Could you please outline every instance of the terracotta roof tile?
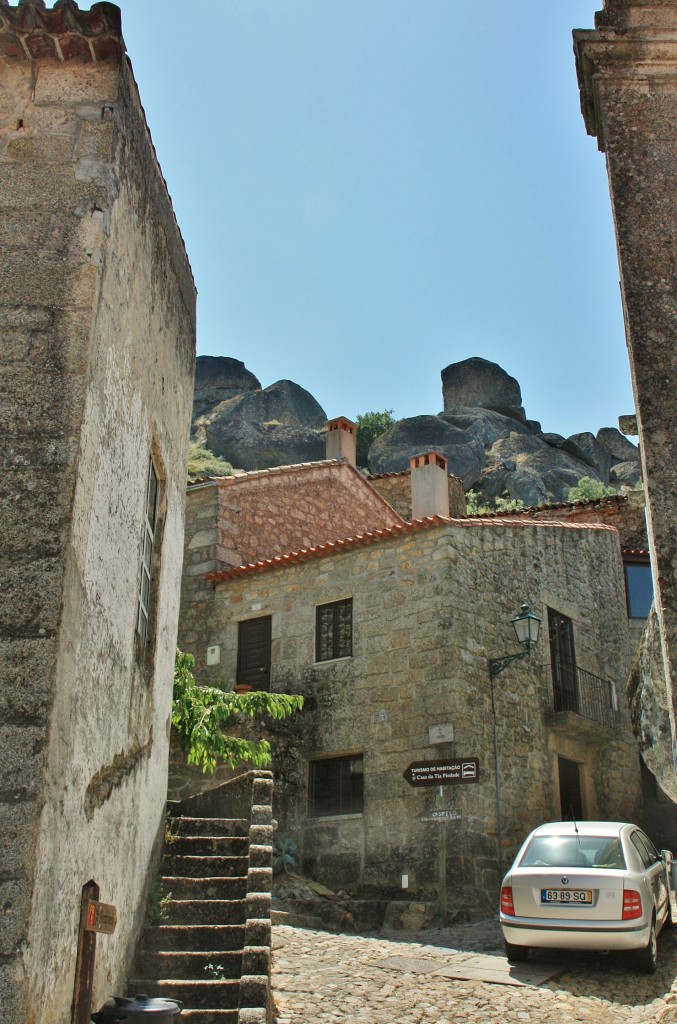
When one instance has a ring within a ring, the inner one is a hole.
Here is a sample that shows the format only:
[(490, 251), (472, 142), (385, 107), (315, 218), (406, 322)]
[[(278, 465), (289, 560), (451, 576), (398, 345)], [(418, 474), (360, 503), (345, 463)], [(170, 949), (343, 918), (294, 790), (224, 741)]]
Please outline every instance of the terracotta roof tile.
[(395, 539), (403, 535), (441, 526), (451, 526), (463, 528), (479, 528), (512, 526), (569, 530), (594, 530), (616, 532), (615, 528), (604, 524), (580, 524), (551, 520), (528, 521), (523, 517), (501, 517), (499, 522), (496, 517), (475, 517), (453, 518), (434, 516), (395, 526), (366, 532), (354, 537), (339, 539), (295, 552), (207, 574), (204, 578), (215, 584), (247, 575), (251, 575), (339, 553), (353, 548)]

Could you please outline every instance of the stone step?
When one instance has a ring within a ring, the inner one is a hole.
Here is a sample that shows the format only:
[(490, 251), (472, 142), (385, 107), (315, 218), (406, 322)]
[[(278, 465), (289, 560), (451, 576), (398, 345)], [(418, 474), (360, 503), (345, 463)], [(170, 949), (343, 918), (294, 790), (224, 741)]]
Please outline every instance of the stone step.
[(249, 832), (249, 823), (247, 819), (200, 818), (184, 817), (172, 817), (168, 823), (169, 843), (176, 836), (198, 836), (247, 837)]
[(147, 996), (179, 1000), (186, 1009), (205, 1009), (210, 1010), (235, 1009), (239, 1006), (240, 982), (234, 979), (201, 981), (180, 979), (165, 979), (156, 981), (135, 978), (129, 981), (128, 990), (135, 993), (144, 992)]
[(144, 979), (171, 978), (204, 981), (239, 978), (242, 972), (242, 950), (222, 950), (218, 950), (196, 952), (176, 951), (143, 951), (137, 954), (134, 969), (136, 975)]
[(245, 940), (245, 924), (204, 925), (189, 925), (162, 925), (149, 928), (145, 931), (143, 942), (144, 950), (153, 951), (186, 951), (241, 950)]
[(209, 856), (181, 855), (172, 851), (165, 854), (162, 861), (162, 875), (166, 876), (201, 877), (241, 877), (246, 875), (248, 867), (248, 859), (246, 855), (221, 855)]
[(248, 855), (249, 840), (247, 836), (216, 836), (181, 836), (173, 839), (165, 846), (165, 856), (189, 856), (244, 857)]
[(197, 899), (189, 900), (166, 900), (164, 904), (166, 914), (165, 925), (233, 925), (244, 924), (246, 917), (246, 898), (234, 900), (201, 900)]
[(312, 915), (279, 910), (273, 910), (271, 916), (273, 925), (285, 925), (316, 930), (325, 930), (326, 927), (322, 917)]
[(247, 888), (247, 877), (213, 877), (200, 878), (184, 877), (170, 877), (161, 877), (161, 891), (164, 898), (170, 897), (174, 900), (235, 900), (242, 899), (246, 896)]
[(184, 1010), (180, 1016), (180, 1021), (189, 1024), (238, 1024), (239, 1011), (235, 1009), (208, 1010), (203, 1009), (201, 1010)]

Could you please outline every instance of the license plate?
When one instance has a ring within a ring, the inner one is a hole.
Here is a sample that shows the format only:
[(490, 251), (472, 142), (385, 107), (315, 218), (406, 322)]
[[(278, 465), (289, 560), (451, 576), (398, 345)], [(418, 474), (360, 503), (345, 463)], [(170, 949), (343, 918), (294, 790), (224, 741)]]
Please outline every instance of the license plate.
[(548, 889), (541, 889), (541, 903), (544, 904), (554, 903), (559, 904), (592, 904), (592, 890)]

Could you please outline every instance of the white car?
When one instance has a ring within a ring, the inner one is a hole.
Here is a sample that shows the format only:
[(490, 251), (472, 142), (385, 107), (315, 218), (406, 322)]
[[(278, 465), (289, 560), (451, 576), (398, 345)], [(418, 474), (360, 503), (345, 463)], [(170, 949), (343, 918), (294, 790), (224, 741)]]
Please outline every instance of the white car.
[(638, 969), (646, 973), (654, 973), (657, 965), (657, 936), (662, 928), (671, 926), (672, 853), (666, 850), (659, 853), (644, 832), (632, 823), (585, 821), (576, 823), (572, 821), (543, 824), (527, 837), (502, 883), (500, 902), (500, 918), (508, 960), (525, 961), (530, 947), (602, 950), (634, 950)]

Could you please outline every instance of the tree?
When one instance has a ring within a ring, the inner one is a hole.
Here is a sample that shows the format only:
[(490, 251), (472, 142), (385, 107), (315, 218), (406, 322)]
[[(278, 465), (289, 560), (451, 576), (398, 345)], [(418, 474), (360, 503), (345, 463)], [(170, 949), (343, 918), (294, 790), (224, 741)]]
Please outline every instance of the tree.
[(607, 496), (614, 495), (619, 493), (617, 489), (610, 486), (606, 486), (600, 481), (592, 478), (588, 476), (584, 476), (579, 480), (577, 485), (569, 489), (567, 500), (570, 502), (596, 500)]
[(501, 512), (517, 511), (524, 508), (524, 503), (521, 499), (496, 497), (493, 507), (487, 500), (483, 503), (479, 494), (473, 490), (469, 490), (466, 494), (466, 511), (467, 515), (483, 515)]
[(357, 464), (362, 467), (367, 467), (369, 449), (374, 440), (385, 432), (395, 422), (392, 409), (381, 412), (368, 412), (357, 416), (356, 448)]
[(228, 763), (232, 767), (247, 761), (255, 767), (266, 767), (270, 762), (270, 745), (266, 739), (255, 741), (234, 736), (223, 730), (237, 713), (251, 717), (266, 714), (275, 719), (283, 719), (302, 708), (304, 700), (302, 696), (255, 691), (239, 694), (214, 687), (197, 685), (192, 671), (195, 663), (194, 657), (177, 649), (175, 664), (172, 722), (179, 736), (189, 764), (200, 766), (205, 773), (213, 774), (218, 762)]
[(190, 442), (188, 447), (187, 472), (189, 477), (204, 476), (233, 476), (233, 469), (232, 465), (203, 446), (196, 442)]

